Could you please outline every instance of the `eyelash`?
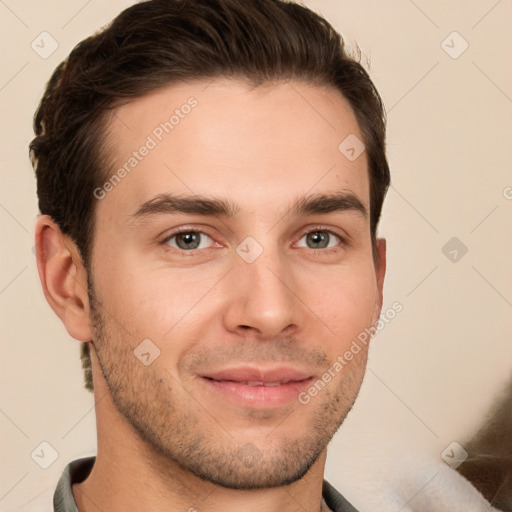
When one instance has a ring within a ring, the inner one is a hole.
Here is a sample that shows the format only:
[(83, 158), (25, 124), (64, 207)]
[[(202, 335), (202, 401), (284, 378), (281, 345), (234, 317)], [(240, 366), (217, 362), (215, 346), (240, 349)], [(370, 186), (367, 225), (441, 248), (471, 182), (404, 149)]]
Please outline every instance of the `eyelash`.
[[(339, 252), (344, 247), (348, 244), (347, 239), (336, 232), (319, 226), (304, 232), (299, 239), (300, 241), (306, 235), (317, 232), (322, 232), (329, 233), (329, 235), (333, 235), (340, 240), (340, 244), (335, 247), (321, 249), (309, 248), (315, 254), (320, 252), (324, 254), (330, 254)], [(208, 233), (197, 229), (183, 228), (172, 232), (163, 239), (160, 244), (166, 246), (170, 240), (181, 233), (192, 233), (205, 235), (214, 241), (212, 237)], [(183, 250), (176, 247), (172, 247), (173, 250), (178, 251), (183, 255), (188, 255), (192, 256), (197, 254), (199, 251), (203, 251), (207, 249), (199, 249)]]

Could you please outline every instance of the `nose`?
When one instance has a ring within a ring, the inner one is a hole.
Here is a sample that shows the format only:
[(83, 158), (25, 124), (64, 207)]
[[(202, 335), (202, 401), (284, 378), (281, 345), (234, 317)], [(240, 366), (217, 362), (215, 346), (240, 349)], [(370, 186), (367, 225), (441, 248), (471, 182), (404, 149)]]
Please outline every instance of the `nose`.
[(301, 328), (301, 323), (305, 317), (305, 308), (294, 288), (293, 271), (277, 250), (272, 251), (265, 249), (259, 257), (250, 264), (237, 256), (235, 263), (235, 269), (231, 272), (226, 295), (227, 304), (224, 319), (226, 329), (240, 336), (258, 337), (263, 339), (270, 338), (280, 335), (292, 335)]

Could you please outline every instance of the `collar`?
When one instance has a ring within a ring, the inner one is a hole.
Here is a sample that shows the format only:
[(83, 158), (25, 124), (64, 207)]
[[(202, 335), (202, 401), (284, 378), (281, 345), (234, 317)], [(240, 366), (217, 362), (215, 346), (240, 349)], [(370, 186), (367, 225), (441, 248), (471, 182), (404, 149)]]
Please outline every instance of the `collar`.
[[(54, 512), (79, 512), (76, 505), (72, 491), (72, 485), (84, 481), (89, 475), (96, 459), (96, 456), (92, 456), (75, 460), (68, 464), (65, 468), (60, 478), (54, 494)], [(331, 484), (324, 479), (322, 490), (322, 512), (358, 512)]]

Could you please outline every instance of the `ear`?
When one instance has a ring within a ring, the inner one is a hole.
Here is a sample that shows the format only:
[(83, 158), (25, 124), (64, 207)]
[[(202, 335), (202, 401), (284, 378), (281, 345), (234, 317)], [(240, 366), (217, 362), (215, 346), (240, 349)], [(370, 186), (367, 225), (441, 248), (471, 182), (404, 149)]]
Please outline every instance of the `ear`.
[(374, 262), (377, 285), (377, 298), (372, 319), (372, 325), (374, 325), (378, 320), (380, 316), (383, 302), (383, 288), (386, 269), (386, 239), (382, 238), (378, 238), (376, 241), (376, 249), (378, 257), (377, 261)]
[(47, 215), (41, 215), (37, 221), (35, 231), (35, 241), (37, 265), (39, 275), (45, 297), (51, 307), (61, 320), (69, 333), (73, 338), (85, 342), (92, 341), (89, 319), (89, 306), (87, 290), (87, 275), (78, 248), (68, 236), (63, 234), (57, 224)]

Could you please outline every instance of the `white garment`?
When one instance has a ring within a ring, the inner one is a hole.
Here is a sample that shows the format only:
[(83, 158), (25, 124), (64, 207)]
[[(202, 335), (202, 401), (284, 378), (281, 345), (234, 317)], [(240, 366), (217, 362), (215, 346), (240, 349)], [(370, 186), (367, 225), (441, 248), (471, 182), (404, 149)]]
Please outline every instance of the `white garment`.
[(347, 464), (333, 465), (336, 469), (337, 477), (326, 475), (331, 484), (340, 489), (353, 506), (363, 512), (498, 512), (471, 483), (442, 460), (440, 454), (426, 453), (424, 447), (408, 443), (400, 436), (392, 437), (388, 436), (385, 443), (381, 443), (377, 446), (359, 446), (352, 451), (357, 452), (357, 459), (352, 452), (347, 455)]

